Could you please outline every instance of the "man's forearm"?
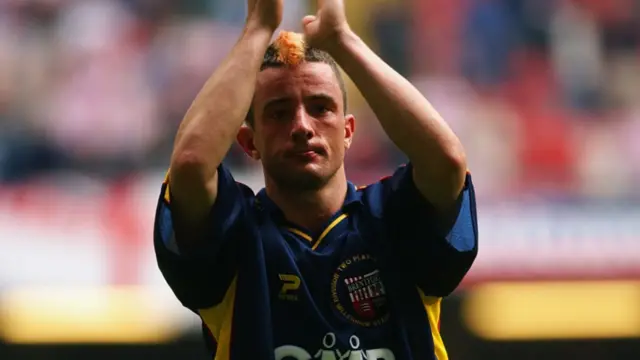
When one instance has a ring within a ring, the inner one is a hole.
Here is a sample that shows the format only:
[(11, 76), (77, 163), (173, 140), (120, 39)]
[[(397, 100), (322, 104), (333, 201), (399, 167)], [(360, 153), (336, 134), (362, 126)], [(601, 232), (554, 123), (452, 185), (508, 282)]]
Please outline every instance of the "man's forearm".
[(247, 28), (240, 39), (227, 57), (207, 81), (187, 112), (179, 128), (175, 142), (172, 162), (177, 160), (176, 157), (184, 156), (210, 164), (209, 169), (213, 174), (224, 157), (234, 140), (238, 130), (242, 124), (250, 107), (255, 88), (256, 80), (264, 54), (271, 38), (272, 32), (266, 29), (255, 29)]
[(408, 156), (414, 166), (414, 178), (419, 189), (426, 198), (437, 207), (445, 209), (454, 204), (463, 186), (466, 169), (466, 161), (463, 148), (457, 137), (432, 106), (416, 88), (381, 59), (354, 33), (346, 32), (329, 52), (357, 86), (375, 113), (384, 129), (393, 142)]

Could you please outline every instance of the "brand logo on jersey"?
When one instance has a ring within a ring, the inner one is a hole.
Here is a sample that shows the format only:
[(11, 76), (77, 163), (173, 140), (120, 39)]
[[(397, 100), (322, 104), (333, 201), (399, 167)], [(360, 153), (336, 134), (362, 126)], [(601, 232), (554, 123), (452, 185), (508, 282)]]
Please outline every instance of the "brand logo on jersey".
[(349, 339), (349, 345), (350, 349), (341, 349), (336, 347), (337, 344), (336, 335), (330, 332), (325, 335), (322, 340), (322, 347), (316, 351), (309, 352), (303, 348), (293, 345), (283, 345), (275, 349), (275, 360), (310, 360), (314, 359), (325, 360), (364, 360), (368, 359), (383, 360), (395, 360), (395, 354), (390, 350), (385, 348), (371, 349), (361, 349), (360, 339), (353, 334)]
[(301, 283), (301, 279), (297, 275), (287, 274), (279, 274), (279, 278), (282, 282), (282, 286), (279, 294), (279, 298), (283, 300), (293, 301), (297, 301), (298, 299), (296, 292), (299, 288)]
[(348, 320), (358, 325), (368, 327), (381, 325), (389, 319), (387, 304), (386, 291), (374, 258), (367, 254), (351, 256), (342, 262), (332, 277), (331, 286), (332, 301), (336, 310)]

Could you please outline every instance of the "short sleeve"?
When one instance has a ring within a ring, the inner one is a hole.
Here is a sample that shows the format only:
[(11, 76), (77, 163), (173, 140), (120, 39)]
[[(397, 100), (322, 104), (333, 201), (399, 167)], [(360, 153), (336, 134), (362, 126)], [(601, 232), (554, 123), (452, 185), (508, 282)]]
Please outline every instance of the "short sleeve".
[(444, 297), (450, 294), (459, 284), (474, 262), (478, 249), (478, 239), (477, 216), (474, 190), (471, 175), (467, 173), (464, 187), (457, 202), (456, 216), (449, 219), (442, 219), (431, 204), (424, 198), (415, 185), (412, 174), (412, 164), (400, 168), (391, 176), (375, 184), (378, 188), (374, 201), (378, 206), (381, 218), (388, 228), (392, 252), (399, 264), (403, 264), (419, 288), (428, 296)]
[(209, 215), (208, 226), (197, 242), (198, 246), (188, 252), (182, 251), (176, 238), (171, 210), (170, 192), (167, 181), (163, 183), (156, 210), (154, 229), (154, 245), (158, 265), (166, 281), (183, 305), (193, 310), (214, 306), (221, 301), (236, 272), (237, 262), (237, 250), (243, 238), (243, 226), (247, 220), (247, 209), (254, 193), (246, 186), (235, 181), (230, 172), (222, 164), (218, 169), (218, 195)]

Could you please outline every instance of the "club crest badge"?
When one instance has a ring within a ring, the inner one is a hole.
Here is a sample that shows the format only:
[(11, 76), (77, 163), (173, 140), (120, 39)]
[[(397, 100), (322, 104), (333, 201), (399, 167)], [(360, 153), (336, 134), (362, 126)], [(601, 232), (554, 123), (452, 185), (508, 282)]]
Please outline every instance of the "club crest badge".
[(378, 326), (386, 322), (389, 318), (386, 290), (374, 258), (367, 254), (352, 256), (344, 260), (335, 271), (331, 283), (331, 293), (332, 301), (335, 310), (348, 320), (358, 325), (367, 327)]

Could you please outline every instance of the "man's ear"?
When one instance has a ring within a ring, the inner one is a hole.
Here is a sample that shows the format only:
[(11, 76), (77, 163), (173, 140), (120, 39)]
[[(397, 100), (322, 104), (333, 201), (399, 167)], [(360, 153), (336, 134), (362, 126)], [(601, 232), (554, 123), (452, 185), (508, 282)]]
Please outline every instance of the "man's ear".
[(254, 131), (251, 127), (247, 125), (243, 125), (238, 132), (237, 136), (237, 140), (239, 144), (248, 156), (255, 160), (260, 160), (261, 157), (260, 154), (255, 146), (254, 139)]
[(356, 127), (356, 121), (355, 116), (354, 116), (350, 114), (345, 116), (345, 137), (344, 139), (345, 149), (349, 149), (352, 143), (352, 142)]

